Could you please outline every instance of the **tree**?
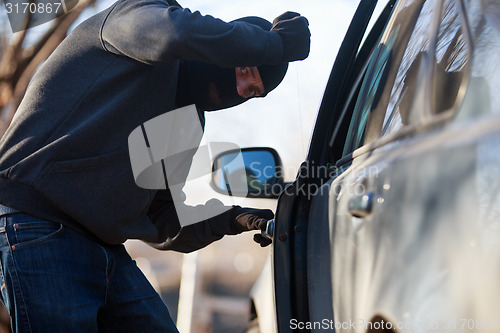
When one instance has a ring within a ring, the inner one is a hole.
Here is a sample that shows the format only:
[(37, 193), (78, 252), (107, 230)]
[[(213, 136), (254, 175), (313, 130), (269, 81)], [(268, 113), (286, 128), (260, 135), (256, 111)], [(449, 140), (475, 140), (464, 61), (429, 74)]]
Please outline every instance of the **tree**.
[[(47, 58), (67, 35), (70, 27), (80, 15), (84, 9), (94, 4), (96, 0), (80, 0), (78, 5), (68, 13), (52, 21), (51, 27), (35, 41), (29, 43), (28, 47), (26, 43), (30, 30), (29, 28), (9, 36), (10, 28), (8, 24), (4, 24), (3, 28), (0, 32), (0, 136), (4, 133), (11, 121), (26, 91), (29, 82), (32, 76), (40, 64), (44, 62)], [(26, 25), (26, 27), (29, 23), (29, 18)], [(31, 3), (36, 0), (30, 0)]]

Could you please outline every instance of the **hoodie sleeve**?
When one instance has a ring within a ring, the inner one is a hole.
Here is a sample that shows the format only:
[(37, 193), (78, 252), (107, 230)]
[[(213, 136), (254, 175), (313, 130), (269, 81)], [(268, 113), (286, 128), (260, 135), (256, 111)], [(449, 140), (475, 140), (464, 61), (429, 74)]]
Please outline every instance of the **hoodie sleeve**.
[(281, 62), (283, 51), (282, 41), (278, 34), (244, 22), (227, 23), (208, 15), (201, 15), (199, 11), (192, 12), (188, 9), (183, 9), (176, 6), (169, 6), (165, 0), (119, 0), (104, 21), (101, 27), (101, 37), (103, 45), (108, 51), (129, 57), (144, 63), (151, 64), (166, 62), (181, 59), (211, 63), (222, 67), (255, 66), (266, 64), (273, 65)]
[(163, 190), (157, 192), (149, 210), (148, 216), (158, 230), (158, 240), (155, 242), (147, 242), (148, 245), (160, 250), (170, 250), (187, 253), (203, 248), (211, 243), (220, 239), (225, 235), (235, 235), (242, 232), (241, 228), (234, 222), (239, 206), (224, 206), (217, 200), (211, 200), (204, 205), (189, 207), (189, 209), (207, 211), (209, 206), (214, 206), (215, 209), (225, 208), (221, 214), (207, 214), (211, 217), (204, 219), (199, 222), (185, 226), (181, 226), (175, 206), (168, 191)]

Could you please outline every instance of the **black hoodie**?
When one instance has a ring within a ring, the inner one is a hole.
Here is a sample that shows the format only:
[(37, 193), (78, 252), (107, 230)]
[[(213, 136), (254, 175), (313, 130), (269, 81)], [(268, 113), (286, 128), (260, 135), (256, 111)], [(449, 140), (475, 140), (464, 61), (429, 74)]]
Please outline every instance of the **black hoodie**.
[(132, 131), (146, 121), (176, 108), (176, 94), (180, 60), (199, 61), (225, 67), (254, 66), (279, 63), (282, 56), (282, 43), (278, 34), (241, 22), (227, 23), (215, 18), (170, 5), (165, 0), (120, 0), (111, 7), (85, 21), (76, 27), (37, 71), (11, 125), (0, 141), (0, 203), (36, 216), (61, 223), (91, 235), (105, 243), (117, 244), (129, 239), (137, 239), (164, 244), (163, 248), (190, 252), (232, 232), (233, 209), (215, 218), (181, 229), (172, 204), (168, 190), (154, 191), (139, 188), (134, 182), (128, 153), (127, 138)]

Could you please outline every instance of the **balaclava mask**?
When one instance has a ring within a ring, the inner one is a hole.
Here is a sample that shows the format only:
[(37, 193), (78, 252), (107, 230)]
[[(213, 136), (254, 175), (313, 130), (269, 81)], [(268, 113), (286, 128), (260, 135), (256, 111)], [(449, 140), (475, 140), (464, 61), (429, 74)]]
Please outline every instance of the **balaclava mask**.
[[(238, 105), (248, 100), (238, 95), (236, 87), (236, 81), (235, 68), (226, 68), (202, 62), (181, 60), (179, 74), (178, 90), (176, 100), (177, 107), (180, 107), (191, 104), (196, 104), (197, 108), (204, 111), (210, 111), (224, 109)], [(262, 65), (257, 67), (264, 85), (265, 91), (261, 98), (277, 87), (284, 77), (288, 67), (288, 62), (275, 65)], [(272, 24), (266, 20), (259, 17), (244, 17), (231, 22), (244, 22), (256, 25), (267, 31), (271, 30)], [(218, 96), (215, 98), (211, 98), (211, 90), (213, 95)], [(218, 94), (214, 94), (216, 90)]]

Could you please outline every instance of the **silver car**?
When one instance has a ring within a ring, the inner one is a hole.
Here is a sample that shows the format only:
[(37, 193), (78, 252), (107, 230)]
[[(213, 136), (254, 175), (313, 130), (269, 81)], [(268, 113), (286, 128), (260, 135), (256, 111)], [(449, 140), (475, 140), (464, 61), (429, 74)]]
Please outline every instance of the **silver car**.
[[(302, 332), (328, 331), (345, 332), (500, 332), (500, 0), (398, 0), (385, 1), (361, 0), (335, 62), (320, 108), (308, 155), (294, 182), (286, 187), (279, 197), (273, 233), (271, 274), (274, 284), (262, 282), (254, 293), (253, 307), (257, 331)], [(245, 161), (248, 166), (255, 165), (258, 154), (247, 154)], [(382, 6), (378, 18), (372, 17), (376, 5)], [(280, 184), (278, 175), (265, 183)], [(273, 167), (280, 167), (278, 158)]]

